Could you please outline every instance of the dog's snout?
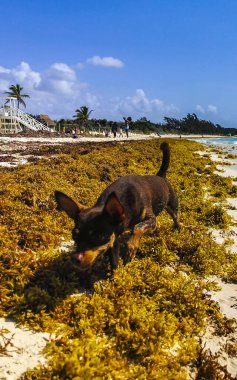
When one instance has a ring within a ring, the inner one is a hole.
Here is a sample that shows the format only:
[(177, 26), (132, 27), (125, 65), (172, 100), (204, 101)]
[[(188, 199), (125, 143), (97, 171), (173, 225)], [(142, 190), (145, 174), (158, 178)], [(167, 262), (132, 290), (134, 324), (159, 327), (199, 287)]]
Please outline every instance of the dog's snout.
[(75, 253), (74, 256), (74, 258), (77, 262), (82, 263), (83, 259), (83, 254), (81, 253)]

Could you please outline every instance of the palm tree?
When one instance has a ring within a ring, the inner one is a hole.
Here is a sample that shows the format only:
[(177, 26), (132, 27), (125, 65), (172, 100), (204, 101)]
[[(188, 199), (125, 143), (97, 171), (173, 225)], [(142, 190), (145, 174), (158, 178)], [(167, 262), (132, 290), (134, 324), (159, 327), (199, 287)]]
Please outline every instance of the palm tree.
[(87, 123), (89, 119), (89, 117), (93, 110), (88, 110), (90, 109), (86, 106), (81, 106), (80, 108), (75, 110), (76, 114), (76, 115), (73, 116), (77, 119), (78, 123), (82, 125), (82, 126), (86, 126)]
[[(20, 103), (21, 104), (25, 106), (23, 107), (26, 107), (26, 105), (23, 99), (24, 98), (29, 98), (30, 96), (26, 94), (22, 94), (21, 91), (24, 89), (18, 84), (14, 85), (11, 85), (9, 88), (10, 91), (6, 91), (5, 94), (7, 94), (9, 96), (17, 99), (17, 107), (19, 108)], [(7, 103), (10, 101), (8, 100), (5, 102)]]

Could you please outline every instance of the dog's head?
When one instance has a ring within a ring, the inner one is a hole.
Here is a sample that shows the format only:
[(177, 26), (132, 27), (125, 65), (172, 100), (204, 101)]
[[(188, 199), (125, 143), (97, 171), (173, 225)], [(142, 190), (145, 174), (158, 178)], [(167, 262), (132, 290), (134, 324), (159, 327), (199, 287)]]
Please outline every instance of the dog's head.
[(113, 247), (116, 234), (121, 224), (125, 218), (125, 214), (124, 209), (115, 193), (111, 193), (106, 200), (103, 206), (96, 206), (87, 208), (75, 202), (69, 197), (62, 192), (56, 191), (55, 194), (55, 198), (59, 209), (65, 211), (70, 218), (74, 220), (75, 226), (72, 231), (72, 237), (76, 244), (76, 252), (73, 254), (81, 269), (89, 269), (95, 261), (98, 256)]

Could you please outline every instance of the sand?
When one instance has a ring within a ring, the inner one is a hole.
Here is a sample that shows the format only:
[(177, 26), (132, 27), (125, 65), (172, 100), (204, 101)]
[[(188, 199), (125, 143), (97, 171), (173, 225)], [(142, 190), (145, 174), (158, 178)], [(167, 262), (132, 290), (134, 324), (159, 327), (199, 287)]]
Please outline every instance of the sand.
[[(218, 360), (220, 364), (226, 367), (228, 371), (232, 376), (237, 378), (237, 357), (230, 357), (225, 351), (225, 347), (227, 342), (235, 343), (237, 340), (237, 332), (221, 337), (214, 335), (211, 329), (208, 329), (203, 339), (203, 347), (210, 350), (213, 354), (219, 353), (220, 355)], [(217, 292), (210, 292), (209, 294), (212, 300), (217, 302), (219, 304), (221, 313), (228, 318), (235, 319), (237, 324), (237, 284), (231, 283), (226, 283), (219, 277), (214, 276), (208, 279), (216, 281), (221, 290)], [(214, 240), (224, 246), (226, 238), (230, 238), (234, 243), (227, 247), (233, 253), (237, 254), (237, 226), (235, 225), (237, 221), (237, 198), (228, 198), (225, 203), (226, 211), (232, 218), (233, 224), (227, 231), (221, 231), (213, 229), (211, 230)], [(217, 167), (218, 171), (216, 173), (221, 176), (233, 178), (233, 183), (236, 184), (237, 172), (237, 160), (226, 158), (226, 153), (233, 153), (232, 148), (222, 148), (223, 153), (221, 155), (211, 151), (212, 148), (207, 148), (207, 152), (198, 152), (201, 154), (209, 153), (212, 160), (218, 163)]]
[(31, 163), (31, 159), (34, 158), (37, 151), (40, 147), (44, 146), (48, 146), (75, 145), (90, 143), (94, 143), (98, 142), (109, 143), (116, 141), (121, 143), (125, 141), (134, 141), (151, 139), (160, 137), (156, 134), (147, 135), (141, 134), (133, 134), (131, 133), (128, 138), (124, 136), (125, 137), (106, 137), (101, 136), (95, 137), (93, 134), (89, 137), (85, 137), (81, 136), (77, 138), (67, 137), (61, 137), (55, 136), (49, 137), (48, 135), (44, 137), (41, 136), (27, 137), (21, 135), (5, 136), (0, 136), (0, 167), (12, 167), (16, 166), (20, 164), (26, 164)]
[[(61, 145), (71, 145), (101, 142), (105, 143), (118, 142), (122, 143), (125, 141), (134, 141), (152, 139), (179, 138), (179, 135), (173, 134), (163, 134), (160, 136), (154, 133), (150, 134), (143, 134), (129, 133), (128, 139), (125, 135), (122, 137), (105, 137), (102, 135), (96, 135), (92, 132), (90, 136), (85, 137), (81, 134), (77, 139), (70, 136), (60, 136), (48, 133), (44, 136), (34, 133), (34, 136), (15, 135), (7, 136), (0, 136), (0, 167), (13, 167), (22, 164), (27, 164), (33, 162), (30, 160), (35, 158), (36, 151), (42, 146), (48, 145), (47, 147)], [(185, 138), (191, 139), (200, 138), (200, 135), (186, 135)], [(214, 137), (205, 135), (203, 138)]]
[(35, 367), (39, 364), (45, 363), (45, 359), (42, 352), (50, 338), (48, 333), (36, 333), (27, 329), (20, 328), (19, 329), (15, 323), (4, 318), (0, 318), (0, 332), (4, 331), (3, 336), (0, 336), (0, 346), (4, 347), (9, 339), (11, 341), (7, 346), (7, 356), (0, 356), (0, 380), (15, 380), (28, 369), (31, 369)]

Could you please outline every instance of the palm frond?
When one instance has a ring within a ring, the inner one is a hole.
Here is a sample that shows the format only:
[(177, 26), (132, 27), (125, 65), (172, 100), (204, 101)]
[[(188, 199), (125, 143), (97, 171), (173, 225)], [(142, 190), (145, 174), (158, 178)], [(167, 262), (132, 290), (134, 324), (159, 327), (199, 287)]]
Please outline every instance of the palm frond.
[[(24, 98), (29, 98), (31, 97), (27, 94), (22, 94), (21, 92), (23, 89), (23, 87), (18, 84), (14, 85), (11, 85), (9, 88), (10, 91), (5, 91), (5, 94), (11, 97), (16, 98), (16, 99), (18, 103), (18, 108), (20, 103), (21, 104), (25, 107), (26, 107), (26, 105), (23, 99)], [(5, 104), (9, 102), (9, 100), (7, 100)]]

